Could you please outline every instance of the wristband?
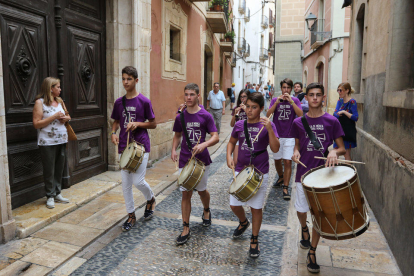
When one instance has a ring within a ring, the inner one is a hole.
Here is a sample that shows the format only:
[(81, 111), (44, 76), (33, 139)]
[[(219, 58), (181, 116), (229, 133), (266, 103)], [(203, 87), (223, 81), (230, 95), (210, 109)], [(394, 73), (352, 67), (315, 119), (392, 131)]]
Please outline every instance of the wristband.
[(115, 134), (116, 136), (116, 131), (112, 131), (111, 134), (112, 135), (114, 135)]
[(293, 99), (292, 101), (290, 101), (291, 106), (294, 102)]

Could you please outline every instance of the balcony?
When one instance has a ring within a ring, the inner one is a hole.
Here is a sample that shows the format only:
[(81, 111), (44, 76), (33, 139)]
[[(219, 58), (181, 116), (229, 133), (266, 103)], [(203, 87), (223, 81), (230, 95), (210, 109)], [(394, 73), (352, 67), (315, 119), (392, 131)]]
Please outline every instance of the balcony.
[(245, 22), (249, 22), (250, 20), (250, 10), (248, 7), (245, 15), (245, 19), (244, 17), (245, 21)]
[(264, 29), (268, 28), (268, 17), (264, 15), (262, 15), (262, 19), (261, 24), (262, 28), (264, 28)]
[(226, 58), (231, 58), (232, 54), (232, 52), (224, 52), (225, 59)]
[(227, 18), (224, 12), (211, 11), (207, 11), (206, 19), (209, 24), (210, 25), (213, 32), (214, 33), (226, 33), (227, 31)]
[(240, 0), (238, 10), (240, 14), (245, 14), (246, 12), (246, 0)]
[(233, 52), (233, 43), (231, 40), (230, 42), (226, 41), (221, 41), (220, 44), (220, 50), (222, 50), (224, 52)]
[(324, 41), (325, 32), (324, 31), (324, 19), (319, 19), (315, 21), (311, 28), (311, 49), (315, 49), (323, 45)]
[(270, 17), (269, 26), (270, 28), (274, 28), (276, 24), (275, 23), (275, 17)]
[(247, 43), (247, 45), (246, 50), (244, 54), (245, 57), (249, 57), (250, 55), (250, 44)]
[(234, 67), (236, 66), (236, 58), (237, 60), (236, 56), (237, 57), (235, 52), (233, 52), (232, 55), (231, 62), (231, 66)]
[(246, 41), (243, 37), (239, 37), (238, 39), (238, 43), (237, 48), (239, 52), (244, 53), (246, 50)]
[(261, 47), (260, 52), (259, 58), (261, 61), (265, 61), (268, 60), (268, 49), (262, 48)]

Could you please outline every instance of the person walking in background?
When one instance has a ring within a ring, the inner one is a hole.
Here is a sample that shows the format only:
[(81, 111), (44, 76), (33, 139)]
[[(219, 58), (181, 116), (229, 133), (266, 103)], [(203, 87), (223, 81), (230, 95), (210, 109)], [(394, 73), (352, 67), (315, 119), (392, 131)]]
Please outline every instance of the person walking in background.
[(60, 80), (52, 77), (46, 77), (42, 83), (40, 93), (37, 95), (33, 111), (33, 125), (37, 132), (37, 139), (42, 159), (44, 183), (47, 197), (46, 207), (50, 209), (55, 208), (55, 202), (69, 203), (69, 200), (61, 195), (62, 181), (64, 166), (66, 158), (66, 145), (68, 141), (68, 135), (65, 123), (71, 119), (70, 115), (65, 115), (66, 108), (62, 100), (59, 96), (61, 92)]
[(268, 87), (269, 86), (265, 86), (263, 92), (262, 96), (263, 95), (264, 96), (265, 104), (265, 112), (267, 112), (269, 104), (270, 98)]
[[(230, 127), (234, 127), (235, 123), (241, 120), (243, 120), (247, 119), (246, 109), (245, 105), (249, 94), (250, 94), (248, 90), (246, 89), (241, 91), (240, 90), (237, 102), (237, 106), (235, 108), (232, 112), (232, 119), (230, 123)], [(239, 145), (237, 141), (235, 148), (233, 152), (233, 156), (234, 164), (237, 164), (238, 152)]]
[(301, 104), (302, 109), (304, 113), (308, 112), (309, 111), (309, 107), (308, 102), (305, 98), (305, 94), (303, 91), (303, 85), (301, 82), (298, 82), (294, 83), (294, 93), (295, 93), (294, 97), (298, 98)]
[[(345, 134), (343, 138), (346, 151), (345, 156), (344, 154), (346, 160), (351, 160), (351, 149), (357, 147), (356, 140), (356, 123), (358, 120), (358, 115), (357, 104), (356, 100), (351, 97), (351, 95), (354, 91), (349, 83), (345, 82), (340, 84), (337, 89), (340, 99), (338, 100), (336, 108), (333, 115), (338, 119), (341, 124), (343, 130)], [(334, 142), (334, 148), (338, 150), (338, 145)]]
[(271, 87), (269, 89), (270, 100), (272, 100), (274, 95), (274, 91), (275, 93), (273, 84), (271, 84)]
[(207, 99), (207, 109), (213, 117), (218, 134), (220, 134), (221, 123), (222, 115), (225, 115), (225, 106), (226, 100), (223, 91), (220, 90), (220, 85), (217, 81), (214, 84), (214, 89), (209, 92)]
[(233, 110), (233, 105), (235, 102), (235, 83), (232, 83), (231, 91), (231, 95), (230, 100), (231, 98), (230, 106), (230, 110)]
[(249, 83), (248, 88), (247, 88), (249, 92), (249, 93), (253, 93), (257, 91), (253, 88), (254, 86), (253, 85)]

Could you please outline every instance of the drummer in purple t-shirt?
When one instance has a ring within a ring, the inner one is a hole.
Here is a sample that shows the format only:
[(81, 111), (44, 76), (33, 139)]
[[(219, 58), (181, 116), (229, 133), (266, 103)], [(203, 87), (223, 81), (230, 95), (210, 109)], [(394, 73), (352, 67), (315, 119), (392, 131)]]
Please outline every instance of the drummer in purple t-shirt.
[(310, 83), (307, 88), (305, 97), (309, 104), (309, 111), (305, 116), (308, 122), (310, 128), (322, 146), (320, 150), (315, 149), (308, 136), (302, 123), (301, 118), (296, 118), (293, 123), (290, 133), (291, 136), (295, 138), (295, 146), (292, 158), (293, 162), (301, 161), (307, 168), (301, 165), (297, 165), (296, 179), (297, 195), (295, 203), (298, 218), (302, 227), (302, 235), (300, 245), (302, 249), (310, 249), (307, 258), (307, 267), (310, 272), (316, 273), (320, 271), (320, 267), (316, 262), (316, 257), (315, 253), (320, 237), (319, 233), (313, 227), (312, 242), (311, 244), (309, 232), (306, 222), (307, 214), (309, 208), (301, 182), (301, 177), (308, 171), (324, 164), (324, 160), (315, 159), (314, 156), (322, 157), (323, 154), (334, 141), (338, 145), (338, 149), (335, 149), (329, 152), (325, 166), (332, 166), (338, 163), (338, 156), (345, 154), (345, 149), (342, 137), (344, 133), (338, 119), (322, 110), (322, 102), (327, 99), (324, 93), (324, 86), (320, 83)]
[[(275, 161), (275, 166), (279, 176), (278, 180), (274, 186), (283, 186), (283, 198), (286, 200), (290, 200), (290, 195), (288, 189), (290, 181), (292, 169), (291, 170), (292, 164), (291, 158), (293, 153), (295, 142), (294, 138), (289, 135), (290, 130), (294, 119), (303, 115), (303, 113), (300, 101), (296, 98), (290, 96), (293, 85), (293, 81), (287, 78), (286, 78), (280, 82), (282, 93), (279, 97), (272, 99), (269, 110), (267, 112), (268, 117), (273, 113), (273, 122), (275, 123), (280, 139), (280, 148), (279, 152), (273, 154), (273, 158)], [(284, 172), (282, 165), (282, 158), (284, 165)]]
[[(123, 97), (119, 98), (115, 101), (111, 117), (114, 121), (112, 127), (111, 139), (113, 144), (118, 145), (118, 153), (121, 154), (127, 145), (128, 132), (131, 132), (132, 139), (139, 143), (144, 145), (145, 151), (142, 163), (136, 172), (129, 172), (125, 170), (121, 170), (123, 194), (127, 211), (129, 215), (128, 219), (122, 226), (122, 231), (129, 231), (134, 225), (136, 221), (134, 200), (132, 189), (132, 185), (139, 189), (143, 194), (147, 201), (146, 208), (144, 214), (144, 219), (149, 219), (153, 216), (155, 205), (155, 199), (154, 194), (149, 185), (145, 180), (146, 169), (150, 150), (150, 141), (147, 129), (156, 129), (155, 117), (150, 100), (136, 90), (136, 85), (138, 82), (138, 74), (136, 69), (130, 65), (122, 69), (122, 83), (126, 91), (125, 100), (125, 108), (123, 102)], [(115, 132), (120, 128), (119, 138)]]
[[(197, 190), (203, 205), (204, 209), (202, 216), (203, 226), (208, 227), (211, 225), (211, 212), (209, 207), (210, 201), (210, 195), (207, 189), (207, 185), (209, 170), (209, 166), (212, 162), (207, 148), (212, 146), (218, 143), (219, 138), (213, 117), (209, 112), (199, 107), (199, 99), (200, 95), (198, 85), (194, 83), (188, 83), (184, 89), (184, 98), (187, 108), (183, 111), (185, 126), (186, 130), (183, 130), (181, 123), (180, 115), (177, 115), (173, 128), (174, 134), (172, 147), (171, 158), (175, 163), (179, 159), (176, 150), (181, 140), (184, 131), (187, 131), (192, 148), (192, 153), (187, 145), (186, 138), (182, 139), (179, 160), (179, 164), (180, 172), (186, 164), (191, 158), (193, 153), (195, 153), (195, 158), (203, 162), (205, 166), (205, 171), (201, 180), (194, 190)], [(183, 224), (183, 230), (176, 240), (177, 246), (186, 243), (190, 237), (189, 221), (191, 210), (191, 199), (193, 191), (188, 191), (181, 187), (182, 195), (182, 201), (181, 205)], [(212, 136), (207, 142), (205, 139), (207, 131)]]
[[(263, 174), (263, 180), (262, 185), (255, 195), (245, 202), (241, 202), (232, 195), (230, 195), (230, 206), (232, 210), (239, 219), (239, 225), (234, 231), (233, 238), (238, 238), (243, 234), (250, 224), (244, 212), (243, 205), (246, 204), (251, 207), (252, 219), (252, 231), (251, 242), (249, 252), (250, 257), (257, 258), (260, 254), (258, 239), (259, 231), (261, 226), (262, 218), (262, 210), (267, 189), (269, 166), (269, 156), (267, 150), (268, 144), (273, 152), (277, 152), (280, 146), (278, 136), (275, 125), (266, 117), (260, 118), (260, 114), (264, 108), (264, 96), (259, 92), (255, 92), (249, 94), (246, 104), (247, 121), (247, 126), (246, 126), (250, 141), (246, 141), (244, 125), (246, 120), (242, 120), (237, 122), (234, 127), (227, 147), (227, 164), (229, 168), (235, 168), (236, 175), (242, 171), (247, 166), (252, 165)], [(237, 165), (235, 166), (232, 156), (236, 143), (239, 143), (239, 152)], [(265, 126), (257, 139), (255, 139), (263, 126)], [(257, 156), (252, 158), (252, 154)]]

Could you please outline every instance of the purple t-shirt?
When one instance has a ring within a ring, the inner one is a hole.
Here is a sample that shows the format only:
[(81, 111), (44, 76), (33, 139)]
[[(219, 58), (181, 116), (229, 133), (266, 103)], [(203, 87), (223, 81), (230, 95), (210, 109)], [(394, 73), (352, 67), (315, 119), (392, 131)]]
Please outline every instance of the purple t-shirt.
[[(252, 163), (258, 170), (264, 174), (269, 173), (269, 156), (267, 150), (267, 146), (269, 145), (269, 137), (268, 132), (266, 128), (264, 128), (259, 137), (252, 146), (253, 148), (253, 153), (265, 150), (267, 151), (252, 159)], [(239, 140), (239, 144), (238, 159), (235, 171), (240, 172), (246, 166), (250, 165), (250, 158), (251, 154), (246, 141), (245, 142), (244, 124), (244, 120), (236, 123), (233, 129), (231, 136)], [(248, 123), (247, 127), (250, 137), (250, 143), (252, 143), (255, 138), (263, 125), (260, 122), (252, 124)], [(275, 125), (271, 123), (274, 132), (277, 138), (278, 136)]]
[(316, 156), (323, 157), (323, 153), (332, 144), (334, 140), (344, 135), (343, 130), (338, 120), (333, 116), (327, 113), (317, 118), (311, 118), (305, 115), (311, 130), (312, 130), (323, 147), (321, 150), (322, 153), (315, 149), (308, 136), (305, 130), (300, 117), (295, 119), (292, 126), (290, 134), (293, 137), (299, 139), (300, 149), (300, 154), (301, 156), (300, 161), (308, 167), (306, 168), (301, 165), (297, 165), (296, 182), (301, 182), (301, 177), (309, 170), (319, 166), (324, 165), (325, 161), (313, 158)]
[[(140, 93), (139, 95), (131, 99), (126, 99), (126, 109), (131, 119), (131, 122), (144, 122), (155, 118), (151, 102), (150, 100)], [(123, 107), (122, 100), (122, 96), (115, 101), (115, 102), (111, 118), (115, 120), (119, 120), (120, 124), (120, 130), (118, 150), (119, 153), (123, 153), (122, 152), (126, 146), (128, 133), (125, 131), (128, 124), (128, 120)], [(142, 128), (138, 128), (130, 134), (130, 142), (132, 138), (137, 142), (143, 144), (146, 152), (150, 152), (150, 141), (147, 129)]]
[[(280, 136), (280, 138), (294, 138), (290, 135), (289, 135), (292, 124), (295, 118), (297, 117), (293, 107), (288, 101), (284, 101), (277, 105), (273, 117), (273, 121)], [(298, 107), (302, 110), (301, 104), (298, 98), (292, 97), (292, 99)], [(278, 98), (273, 98), (270, 104), (269, 109), (275, 104)]]
[[(239, 113), (239, 116), (235, 118), (237, 119), (234, 121), (238, 122), (237, 121), (245, 120), (247, 119), (247, 115), (245, 111), (242, 108)], [(232, 113), (231, 115), (233, 116), (235, 115), (235, 111), (233, 108)]]
[[(197, 113), (193, 114), (188, 113), (187, 109), (185, 109), (184, 113), (184, 119), (189, 138), (193, 147), (197, 144), (199, 137), (201, 136), (199, 144), (205, 142), (206, 133), (218, 132), (215, 125), (214, 120), (211, 114), (204, 109), (200, 109)], [(179, 162), (179, 168), (183, 168), (192, 155), (187, 145), (184, 132), (183, 132), (181, 124), (180, 115), (177, 115), (175, 121), (173, 128), (173, 132), (182, 132), (182, 138), (180, 155)], [(212, 163), (209, 153), (207, 147), (204, 151), (194, 156), (201, 161), (207, 166)]]

